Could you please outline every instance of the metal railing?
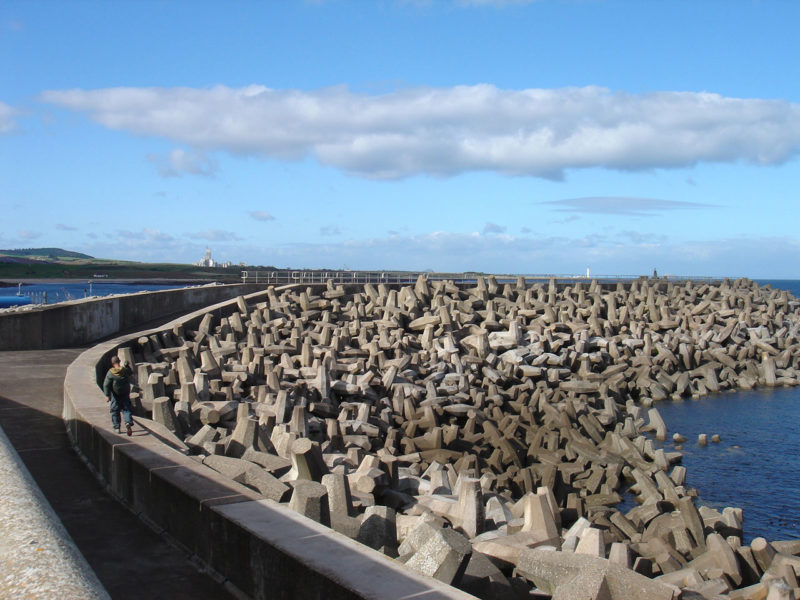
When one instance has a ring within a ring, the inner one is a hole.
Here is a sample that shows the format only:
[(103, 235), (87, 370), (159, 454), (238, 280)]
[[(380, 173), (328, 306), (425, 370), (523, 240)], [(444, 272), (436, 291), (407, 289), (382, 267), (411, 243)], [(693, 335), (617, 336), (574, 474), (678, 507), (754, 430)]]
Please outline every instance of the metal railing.
[[(429, 281), (448, 280), (458, 284), (466, 284), (475, 283), (479, 277), (494, 276), (498, 283), (515, 283), (518, 277), (523, 277), (527, 283), (548, 282), (553, 279), (558, 283), (566, 283), (583, 281), (588, 282), (595, 280), (602, 282), (632, 281), (649, 277), (640, 275), (595, 275), (553, 274), (495, 274), (472, 272), (446, 273), (434, 272), (371, 271), (281, 270), (261, 271), (241, 271), (242, 283), (252, 284), (277, 285), (294, 284), (321, 285), (330, 281), (336, 284), (396, 284), (405, 285), (415, 283), (422, 273)], [(667, 275), (658, 277), (658, 281), (681, 281), (714, 282), (720, 279), (706, 276), (679, 276)]]
[(283, 271), (242, 271), (242, 283), (252, 283), (270, 285), (297, 284), (324, 284), (330, 281), (337, 284), (363, 284), (367, 283), (380, 284), (411, 284), (417, 280), (419, 273), (397, 273), (370, 271), (342, 271), (287, 270)]

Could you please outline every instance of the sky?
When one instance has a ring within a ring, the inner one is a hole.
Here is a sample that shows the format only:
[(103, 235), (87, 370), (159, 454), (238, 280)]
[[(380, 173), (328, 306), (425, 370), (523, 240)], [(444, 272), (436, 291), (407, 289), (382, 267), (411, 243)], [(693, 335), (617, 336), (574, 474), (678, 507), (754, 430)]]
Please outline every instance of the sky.
[(2, 0), (0, 8), (0, 248), (59, 247), (105, 258), (153, 262), (196, 262), (209, 247), (215, 260), (274, 267), (542, 274), (640, 275), (649, 274), (800, 279), (800, 62), (800, 3), (787, 0), (628, 0), (337, 0), (76, 2), (72, 1)]

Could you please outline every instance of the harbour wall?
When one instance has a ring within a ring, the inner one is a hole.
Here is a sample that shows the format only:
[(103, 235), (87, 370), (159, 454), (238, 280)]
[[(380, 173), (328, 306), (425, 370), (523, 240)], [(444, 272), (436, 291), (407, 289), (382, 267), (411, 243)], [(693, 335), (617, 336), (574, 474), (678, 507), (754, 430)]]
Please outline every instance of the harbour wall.
[(221, 284), (78, 300), (30, 309), (0, 313), (0, 350), (37, 350), (81, 346), (154, 320), (180, 314), (261, 289), (264, 285), (246, 284)]

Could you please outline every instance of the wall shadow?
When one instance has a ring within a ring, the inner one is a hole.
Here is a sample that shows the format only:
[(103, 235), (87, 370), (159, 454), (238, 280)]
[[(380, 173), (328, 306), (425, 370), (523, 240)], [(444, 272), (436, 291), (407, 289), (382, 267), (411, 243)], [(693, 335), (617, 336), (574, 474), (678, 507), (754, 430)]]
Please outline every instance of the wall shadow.
[(83, 555), (114, 600), (179, 598), (214, 599), (232, 597), (222, 584), (199, 570), (183, 552), (172, 546), (111, 496), (89, 470), (70, 445), (64, 422), (61, 418), (0, 395), (0, 424), (28, 470)]

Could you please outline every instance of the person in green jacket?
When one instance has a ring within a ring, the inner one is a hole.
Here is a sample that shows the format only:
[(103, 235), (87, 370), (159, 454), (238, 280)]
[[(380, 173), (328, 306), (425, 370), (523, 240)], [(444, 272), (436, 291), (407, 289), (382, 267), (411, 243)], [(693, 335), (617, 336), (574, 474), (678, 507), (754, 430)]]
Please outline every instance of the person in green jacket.
[(128, 436), (132, 435), (133, 420), (131, 412), (130, 389), (130, 380), (133, 372), (127, 363), (121, 366), (119, 357), (113, 356), (111, 360), (111, 366), (104, 379), (103, 389), (107, 400), (110, 404), (110, 409), (112, 424), (116, 433), (121, 433), (120, 428), (121, 424), (120, 413), (126, 424), (126, 432)]

